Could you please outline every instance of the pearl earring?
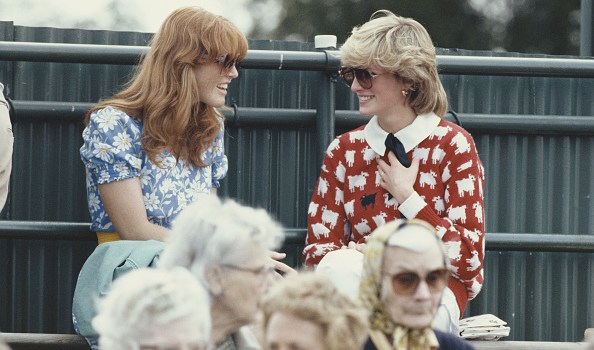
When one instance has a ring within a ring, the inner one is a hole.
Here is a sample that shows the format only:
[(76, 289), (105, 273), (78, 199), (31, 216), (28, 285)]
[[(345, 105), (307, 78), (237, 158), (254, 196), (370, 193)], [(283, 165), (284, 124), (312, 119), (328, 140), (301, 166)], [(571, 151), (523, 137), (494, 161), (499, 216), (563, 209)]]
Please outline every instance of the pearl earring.
[(401, 90), (402, 95), (405, 97), (408, 95), (408, 91), (403, 89), (404, 90)]

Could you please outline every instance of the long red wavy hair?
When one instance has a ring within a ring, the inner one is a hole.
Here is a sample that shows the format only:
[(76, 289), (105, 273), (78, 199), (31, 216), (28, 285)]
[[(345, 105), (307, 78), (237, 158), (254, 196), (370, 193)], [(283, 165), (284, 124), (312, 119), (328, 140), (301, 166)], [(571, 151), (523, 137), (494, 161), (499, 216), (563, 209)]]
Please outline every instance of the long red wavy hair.
[(219, 119), (224, 117), (213, 107), (200, 102), (198, 91), (199, 77), (195, 77), (195, 69), (198, 65), (213, 61), (225, 54), (230, 58), (239, 62), (245, 58), (248, 48), (247, 40), (237, 27), (224, 17), (213, 14), (199, 7), (183, 7), (172, 12), (165, 20), (156, 34), (152, 38), (149, 51), (136, 68), (135, 74), (122, 90), (110, 98), (101, 101), (87, 113), (84, 124), (88, 124), (91, 113), (111, 105), (142, 121), (144, 125), (141, 140), (145, 151), (152, 162), (160, 166), (157, 156), (165, 149), (176, 157), (189, 161), (194, 165), (202, 167), (206, 166), (202, 159), (203, 153), (212, 143), (222, 127)]

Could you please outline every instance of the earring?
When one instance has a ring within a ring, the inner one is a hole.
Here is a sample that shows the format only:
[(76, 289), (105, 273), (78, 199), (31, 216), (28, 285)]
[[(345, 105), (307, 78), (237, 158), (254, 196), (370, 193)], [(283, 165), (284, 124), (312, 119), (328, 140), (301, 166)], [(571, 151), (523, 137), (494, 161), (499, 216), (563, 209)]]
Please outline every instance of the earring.
[(408, 95), (408, 91), (403, 89), (404, 90), (401, 90), (402, 95), (405, 97)]

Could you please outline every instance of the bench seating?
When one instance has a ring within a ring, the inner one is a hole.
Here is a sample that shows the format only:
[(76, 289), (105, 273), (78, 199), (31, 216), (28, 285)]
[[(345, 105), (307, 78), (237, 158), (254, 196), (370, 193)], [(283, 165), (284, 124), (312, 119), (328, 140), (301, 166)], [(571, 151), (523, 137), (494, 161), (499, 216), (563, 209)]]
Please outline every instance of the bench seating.
[(584, 350), (584, 343), (570, 342), (542, 342), (520, 341), (471, 341), (472, 345), (478, 350), (554, 350)]
[[(89, 347), (84, 338), (80, 336), (71, 334), (47, 334), (25, 333), (3, 333), (2, 335), (5, 340), (13, 350), (89, 350)], [(477, 350), (573, 350), (584, 349), (584, 343), (570, 342), (542, 342), (520, 341), (470, 341)], [(594, 328), (586, 329), (586, 335), (594, 334)]]
[(13, 350), (89, 350), (90, 348), (87, 342), (82, 336), (71, 334), (52, 334), (30, 333), (2, 333), (2, 337)]

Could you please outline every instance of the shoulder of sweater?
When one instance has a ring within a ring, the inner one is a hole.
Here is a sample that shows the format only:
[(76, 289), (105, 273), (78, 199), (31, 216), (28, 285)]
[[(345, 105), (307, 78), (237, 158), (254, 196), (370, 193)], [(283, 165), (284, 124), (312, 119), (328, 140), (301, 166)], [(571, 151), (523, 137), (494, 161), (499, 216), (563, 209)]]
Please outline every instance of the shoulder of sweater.
[(470, 132), (466, 130), (463, 126), (457, 124), (449, 121), (443, 118), (442, 118), (438, 126), (445, 127), (449, 127), (452, 129), (452, 133), (456, 135), (456, 132), (460, 132), (466, 136), (471, 138), (471, 136)]
[(474, 140), (470, 133), (462, 127), (456, 124), (450, 122), (444, 119), (438, 124), (438, 125), (435, 131), (428, 137), (423, 140), (419, 145), (421, 147), (428, 147), (432, 148), (437, 147), (445, 151), (457, 148), (461, 144), (469, 143), (474, 144)]
[(352, 151), (358, 152), (364, 149), (369, 146), (364, 136), (364, 126), (349, 131), (339, 135), (331, 142), (327, 149), (327, 154), (331, 152), (342, 157), (344, 157), (347, 151), (353, 152)]
[(364, 127), (365, 129), (366, 124), (365, 124), (353, 129), (352, 129), (341, 134), (336, 137), (336, 138), (343, 139), (347, 139), (352, 136), (349, 136), (354, 133), (359, 133), (363, 132)]

